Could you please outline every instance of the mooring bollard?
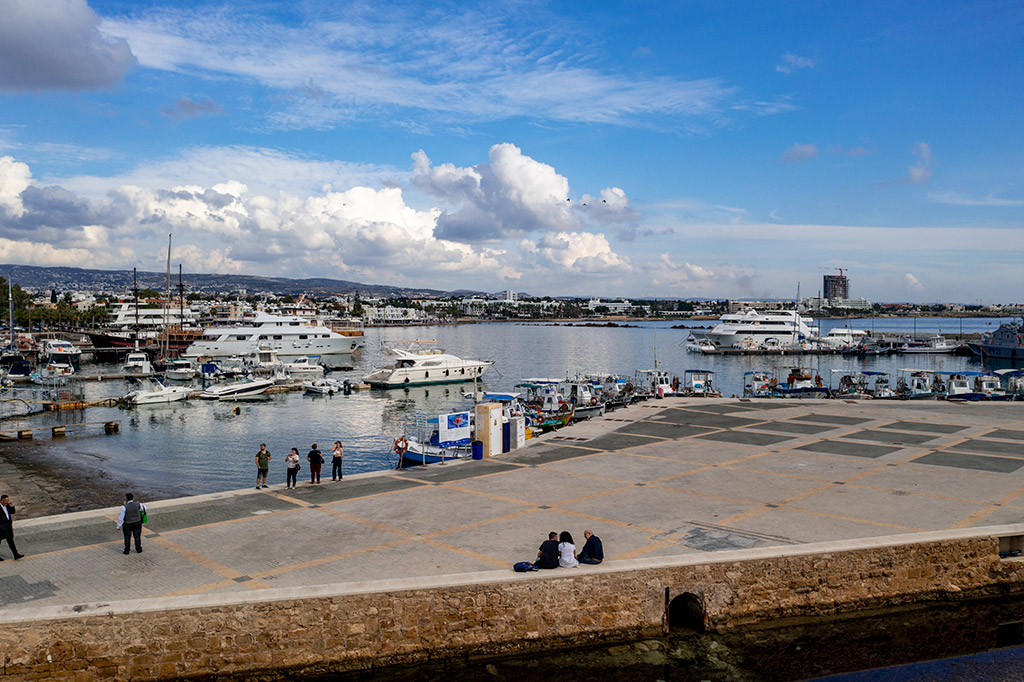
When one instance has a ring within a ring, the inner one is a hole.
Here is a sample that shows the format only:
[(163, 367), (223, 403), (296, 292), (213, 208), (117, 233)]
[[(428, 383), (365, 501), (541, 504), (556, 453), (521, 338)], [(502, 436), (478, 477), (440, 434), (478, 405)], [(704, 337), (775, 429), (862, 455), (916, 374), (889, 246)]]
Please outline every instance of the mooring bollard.
[(66, 428), (63, 426), (53, 426), (51, 432), (52, 438), (63, 437), (66, 435)]
[(110, 434), (117, 433), (119, 430), (119, 426), (118, 422), (111, 421), (104, 424), (105, 433)]
[(17, 433), (17, 438), (20, 440), (31, 440), (33, 437), (33, 433), (31, 429), (27, 430), (19, 430)]

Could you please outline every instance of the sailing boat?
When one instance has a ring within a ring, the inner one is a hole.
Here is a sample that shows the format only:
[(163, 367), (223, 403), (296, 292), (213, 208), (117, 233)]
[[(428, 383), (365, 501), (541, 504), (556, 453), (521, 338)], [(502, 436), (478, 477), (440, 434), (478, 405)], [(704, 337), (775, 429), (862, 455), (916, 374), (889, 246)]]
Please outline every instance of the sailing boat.
[(654, 397), (660, 397), (676, 395), (679, 385), (679, 381), (677, 377), (659, 367), (657, 352), (657, 321), (654, 325), (654, 342), (652, 348), (654, 360), (654, 369), (637, 370), (635, 374), (637, 392)]

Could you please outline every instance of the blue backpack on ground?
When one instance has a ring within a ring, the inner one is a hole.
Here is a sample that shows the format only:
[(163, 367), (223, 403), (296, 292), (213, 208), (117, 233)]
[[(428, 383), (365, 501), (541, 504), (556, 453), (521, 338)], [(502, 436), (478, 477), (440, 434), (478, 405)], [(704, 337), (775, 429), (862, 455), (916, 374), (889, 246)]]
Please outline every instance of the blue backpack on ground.
[(516, 572), (523, 572), (534, 571), (538, 570), (536, 566), (532, 563), (527, 561), (519, 562), (514, 564), (513, 569)]

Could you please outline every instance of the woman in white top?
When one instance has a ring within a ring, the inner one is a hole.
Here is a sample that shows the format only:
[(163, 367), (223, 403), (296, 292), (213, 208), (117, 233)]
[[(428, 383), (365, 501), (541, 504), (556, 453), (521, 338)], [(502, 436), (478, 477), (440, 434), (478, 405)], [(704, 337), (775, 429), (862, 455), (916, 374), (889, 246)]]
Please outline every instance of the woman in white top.
[(579, 563), (576, 557), (576, 549), (571, 535), (568, 531), (564, 531), (560, 534), (558, 547), (559, 555), (559, 565), (562, 567), (578, 567)]
[(286, 488), (292, 488), (296, 487), (296, 478), (300, 467), (298, 450), (296, 448), (292, 448), (290, 453), (285, 458), (287, 470)]

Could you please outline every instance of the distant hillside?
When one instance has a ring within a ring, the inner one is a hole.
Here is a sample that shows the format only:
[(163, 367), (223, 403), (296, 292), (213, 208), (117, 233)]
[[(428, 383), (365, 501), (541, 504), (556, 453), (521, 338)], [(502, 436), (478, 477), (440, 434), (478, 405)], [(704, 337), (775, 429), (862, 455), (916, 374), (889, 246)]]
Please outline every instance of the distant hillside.
[[(274, 295), (323, 294), (358, 294), (376, 297), (404, 296), (409, 297), (447, 296), (447, 292), (429, 289), (375, 285), (325, 278), (294, 279), (256, 276), (186, 273), (182, 275), (186, 292), (214, 293), (244, 290), (249, 294), (269, 293)], [(111, 271), (63, 267), (42, 267), (11, 264), (1, 264), (0, 275), (27, 289), (54, 289), (61, 293), (72, 290), (125, 294), (131, 290), (133, 283), (133, 271)], [(166, 272), (138, 271), (138, 287), (163, 291), (166, 285)], [(178, 284), (178, 273), (172, 271), (171, 284), (174, 289)]]

